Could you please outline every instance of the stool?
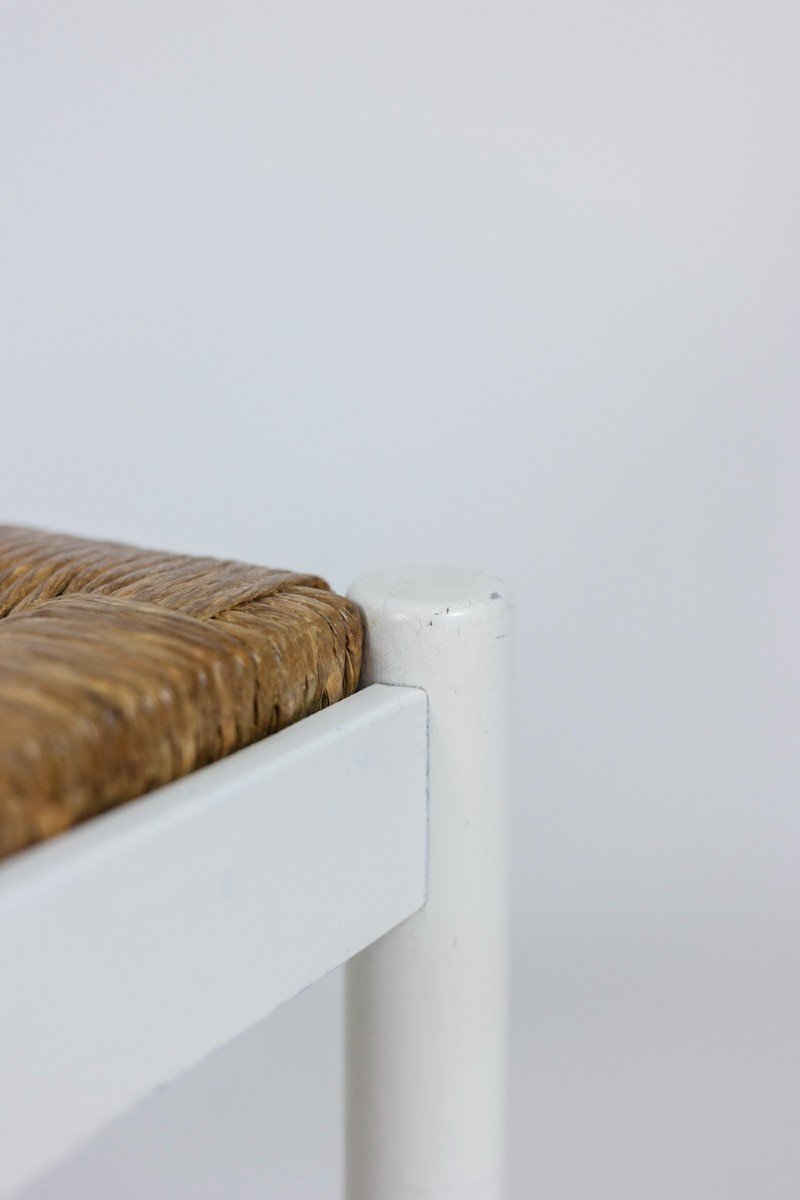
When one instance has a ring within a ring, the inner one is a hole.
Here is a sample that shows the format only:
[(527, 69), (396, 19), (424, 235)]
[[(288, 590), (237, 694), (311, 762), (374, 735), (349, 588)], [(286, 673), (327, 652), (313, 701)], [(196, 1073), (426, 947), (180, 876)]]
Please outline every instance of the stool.
[(337, 597), (318, 576), (134, 548), (14, 527), (0, 527), (0, 856), (0, 952), (5, 969), (0, 1005), (4, 1044), (0, 1087), (0, 1195), (10, 1196), (114, 1117), (226, 1042), (328, 971), (346, 961), (346, 1193), (348, 1200), (396, 1200), (412, 1194), (435, 1200), (500, 1200), (502, 1193), (506, 1019), (506, 820), (510, 725), (511, 605), (504, 584), (480, 572), (436, 568), (374, 574)]

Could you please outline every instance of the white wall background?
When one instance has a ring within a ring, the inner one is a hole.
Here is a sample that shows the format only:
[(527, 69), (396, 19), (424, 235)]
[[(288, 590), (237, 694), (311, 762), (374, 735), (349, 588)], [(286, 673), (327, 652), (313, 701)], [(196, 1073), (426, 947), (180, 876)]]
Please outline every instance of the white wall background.
[[(477, 564), (507, 577), (519, 596), (519, 764), (515, 827), (511, 1200), (770, 1200), (800, 1193), (800, 888), (798, 884), (798, 541), (800, 214), (800, 11), (793, 0), (599, 0), (367, 3), (6, 1), (0, 8), (0, 506), (7, 519), (319, 571), (341, 588), (364, 570), (413, 560)], [(328, 980), (114, 1129), (28, 1200), (249, 1200), (265, 1196), (328, 1200), (339, 1195), (339, 980)]]

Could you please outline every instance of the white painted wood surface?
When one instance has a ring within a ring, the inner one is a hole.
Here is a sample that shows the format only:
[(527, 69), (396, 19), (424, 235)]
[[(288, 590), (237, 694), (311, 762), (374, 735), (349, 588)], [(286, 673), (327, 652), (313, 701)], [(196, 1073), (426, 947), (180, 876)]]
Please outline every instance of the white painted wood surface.
[(471, 571), (425, 569), (371, 575), (355, 584), (349, 593), (365, 614), (367, 632), (366, 681), (423, 687), (429, 699), (429, 780), (430, 812), (428, 901), (423, 910), (353, 959), (347, 966), (347, 1200), (501, 1200), (503, 1184), (506, 1040), (507, 878), (506, 816), (510, 740), (511, 606), (505, 584), (485, 574)]
[(419, 909), (425, 899), (427, 739), (427, 702), (421, 690), (392, 687), (371, 687), (271, 738), (17, 857), (0, 867), (0, 1194), (8, 1196), (120, 1112), (202, 1058)]

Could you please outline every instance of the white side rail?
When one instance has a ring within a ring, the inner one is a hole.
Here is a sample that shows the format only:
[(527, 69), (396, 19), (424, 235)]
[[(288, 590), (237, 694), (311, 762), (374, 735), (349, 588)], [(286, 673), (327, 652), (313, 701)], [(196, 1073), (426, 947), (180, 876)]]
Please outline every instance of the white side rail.
[(9, 1196), (121, 1112), (205, 1056), (414, 913), (425, 902), (427, 847), (427, 702), (424, 693), (412, 688), (373, 686), (267, 740), (27, 852), (0, 866), (0, 1195)]

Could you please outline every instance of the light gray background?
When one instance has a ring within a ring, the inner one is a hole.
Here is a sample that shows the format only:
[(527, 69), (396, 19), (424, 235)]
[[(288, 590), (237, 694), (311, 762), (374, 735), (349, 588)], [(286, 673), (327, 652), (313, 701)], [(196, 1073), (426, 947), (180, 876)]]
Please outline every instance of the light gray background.
[[(514, 991), (509, 1196), (514, 1200), (768, 1200), (800, 1193), (800, 906), (797, 833), (797, 509), (800, 258), (800, 17), (794, 0), (559, 0), (509, 3), (27, 2), (0, 7), (0, 503), (6, 519), (321, 571), (340, 589), (365, 570), (412, 561), (475, 564), (507, 577), (519, 597), (518, 772), (514, 831)], [(330, 1199), (339, 1195), (340, 980), (333, 976), (112, 1130), (29, 1200)]]

